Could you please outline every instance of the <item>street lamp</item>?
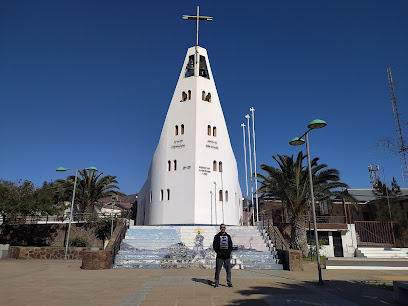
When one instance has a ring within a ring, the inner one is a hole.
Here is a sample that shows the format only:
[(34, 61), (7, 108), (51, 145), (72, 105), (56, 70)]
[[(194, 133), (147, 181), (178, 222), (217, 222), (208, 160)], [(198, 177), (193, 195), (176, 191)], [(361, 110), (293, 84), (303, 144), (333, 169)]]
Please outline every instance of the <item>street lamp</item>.
[[(60, 172), (64, 172), (70, 170), (74, 170), (76, 171), (75, 176), (73, 193), (71, 207), (70, 216), (69, 225), (66, 243), (65, 253), (64, 260), (67, 260), (67, 253), (68, 249), (69, 241), (71, 226), (73, 215), (73, 211), (75, 196), (76, 186), (78, 170), (80, 169), (76, 168), (78, 169), (72, 169), (61, 167), (57, 168), (56, 171)], [(92, 166), (92, 167), (81, 169), (80, 170), (98, 171), (98, 169), (97, 168)]]
[(310, 188), (311, 199), (312, 205), (312, 210), (314, 225), (314, 231), (316, 247), (317, 263), (318, 267), (319, 281), (318, 285), (324, 285), (322, 277), (320, 262), (318, 237), (316, 221), (315, 204), (313, 189), (313, 182), (312, 178), (311, 165), (309, 147), (308, 134), (311, 130), (325, 127), (327, 124), (324, 120), (316, 119), (309, 123), (307, 127), (308, 127), (308, 131), (305, 132), (302, 136), (293, 138), (288, 144), (296, 146), (298, 145), (302, 145), (306, 142), (301, 138), (305, 135), (306, 141), (307, 156)]

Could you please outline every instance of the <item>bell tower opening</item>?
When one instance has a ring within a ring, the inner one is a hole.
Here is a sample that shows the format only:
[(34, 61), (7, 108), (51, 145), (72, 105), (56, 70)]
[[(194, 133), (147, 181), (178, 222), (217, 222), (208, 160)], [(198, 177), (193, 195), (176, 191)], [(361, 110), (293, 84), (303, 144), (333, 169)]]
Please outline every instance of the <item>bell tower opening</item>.
[(194, 76), (194, 55), (190, 55), (189, 58), (188, 62), (186, 67), (185, 78), (192, 76)]
[(206, 60), (204, 56), (200, 55), (200, 61), (199, 72), (199, 76), (209, 79), (209, 75), (207, 67)]

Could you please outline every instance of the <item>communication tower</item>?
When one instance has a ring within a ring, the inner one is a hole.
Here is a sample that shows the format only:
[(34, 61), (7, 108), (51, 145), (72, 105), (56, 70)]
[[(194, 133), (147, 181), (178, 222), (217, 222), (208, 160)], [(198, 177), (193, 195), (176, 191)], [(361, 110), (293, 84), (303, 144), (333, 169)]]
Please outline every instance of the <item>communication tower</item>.
[(372, 184), (373, 188), (377, 187), (378, 183), (380, 179), (379, 178), (379, 167), (378, 165), (374, 165), (374, 166), (370, 164), (368, 167), (368, 169), (370, 173), (370, 183)]
[(397, 106), (394, 88), (394, 84), (392, 79), (391, 68), (388, 68), (387, 71), (391, 95), (391, 100), (393, 111), (395, 126), (397, 137), (397, 152), (400, 158), (400, 160), (403, 182), (404, 187), (408, 187), (408, 171), (407, 158), (406, 156), (408, 148), (405, 144), (403, 138), (401, 128)]

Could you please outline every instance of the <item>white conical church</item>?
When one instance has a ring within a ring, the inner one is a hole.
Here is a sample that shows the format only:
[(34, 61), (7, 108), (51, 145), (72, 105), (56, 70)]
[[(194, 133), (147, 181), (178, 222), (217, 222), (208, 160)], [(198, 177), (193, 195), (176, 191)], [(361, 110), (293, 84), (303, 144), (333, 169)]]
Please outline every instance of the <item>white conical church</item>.
[(242, 206), (242, 193), (239, 185), (237, 165), (230, 141), (226, 124), (210, 66), (206, 49), (197, 46), (189, 48), (168, 110), (159, 141), (148, 172), (148, 177), (138, 196), (136, 225), (188, 224), (200, 224), (204, 225), (225, 223), (231, 225), (241, 225), (243, 211)]

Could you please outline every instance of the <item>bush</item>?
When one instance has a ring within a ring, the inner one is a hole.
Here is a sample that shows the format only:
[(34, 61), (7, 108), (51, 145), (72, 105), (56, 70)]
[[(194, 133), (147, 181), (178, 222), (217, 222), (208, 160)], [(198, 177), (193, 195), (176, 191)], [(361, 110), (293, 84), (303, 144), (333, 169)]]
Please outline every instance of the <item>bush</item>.
[(87, 242), (84, 238), (80, 237), (76, 237), (72, 239), (70, 239), (69, 244), (69, 246), (74, 247), (87, 247)]

